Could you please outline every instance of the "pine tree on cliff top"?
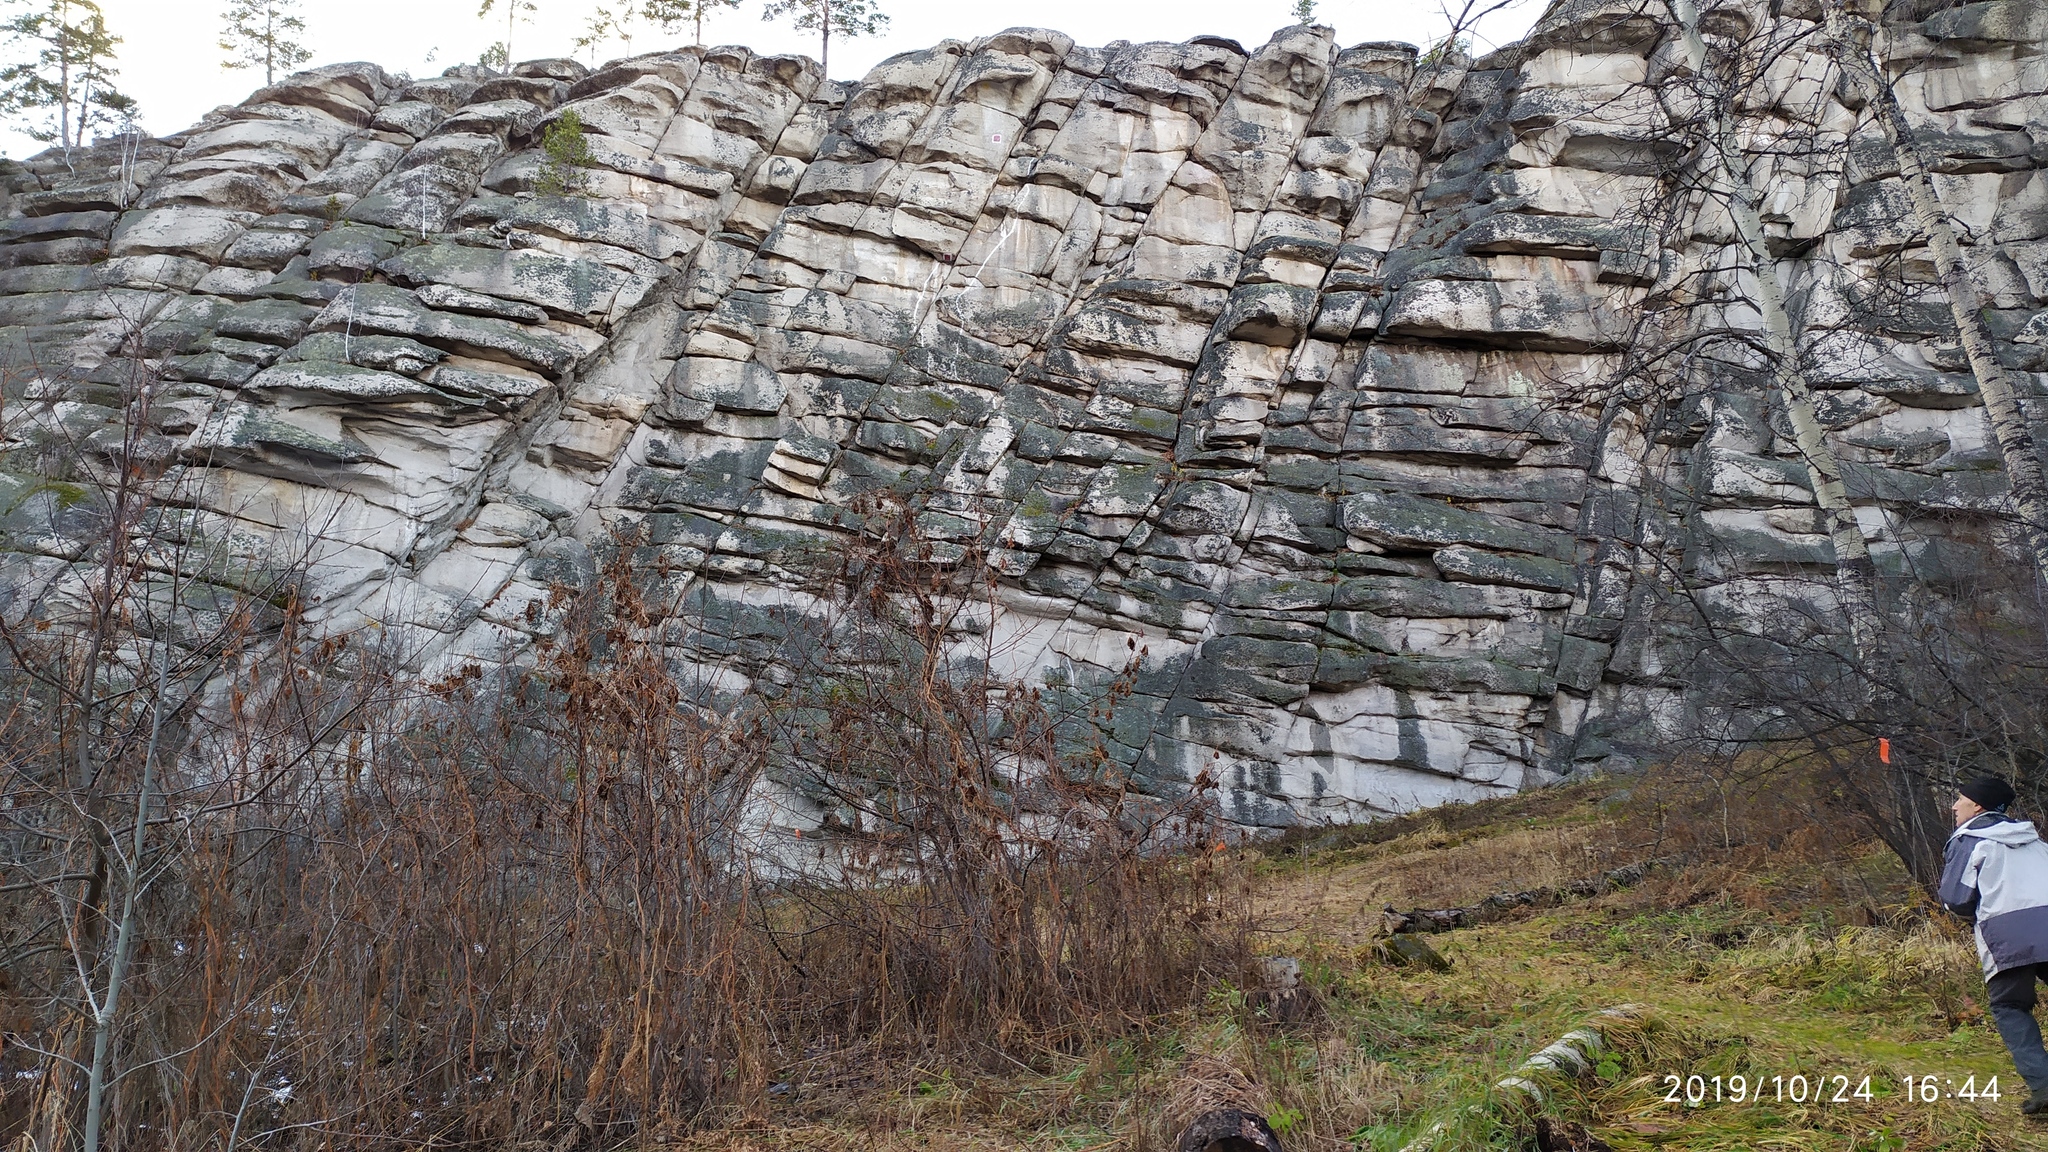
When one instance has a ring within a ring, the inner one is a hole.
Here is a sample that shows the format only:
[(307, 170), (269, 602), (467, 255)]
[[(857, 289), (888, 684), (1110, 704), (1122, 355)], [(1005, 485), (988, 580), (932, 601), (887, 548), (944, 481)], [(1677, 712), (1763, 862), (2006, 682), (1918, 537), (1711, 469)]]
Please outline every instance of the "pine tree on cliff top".
[(23, 131), (34, 139), (56, 143), (67, 152), (85, 143), (95, 125), (133, 123), (137, 103), (113, 87), (115, 47), (123, 41), (109, 30), (97, 0), (13, 0), (3, 6), (13, 12), (0, 23), (10, 46), (27, 45), (29, 56), (0, 67), (0, 114), (12, 116), (41, 113), (40, 121), (31, 121)]
[(833, 35), (849, 38), (879, 34), (888, 22), (888, 17), (880, 11), (876, 0), (768, 0), (763, 12), (764, 21), (788, 20), (797, 30), (819, 32), (821, 36), (820, 65), (829, 79), (829, 47)]
[(273, 85), (279, 72), (289, 73), (311, 58), (311, 52), (293, 37), (306, 31), (304, 20), (295, 13), (300, 0), (233, 0), (223, 14), (223, 29), (219, 47), (230, 55), (222, 62), (226, 70), (261, 68), (265, 73), (265, 87)]
[(673, 32), (676, 26), (686, 21), (694, 22), (694, 43), (703, 45), (703, 24), (708, 13), (721, 9), (738, 9), (742, 0), (643, 0), (641, 12), (647, 20), (661, 26), (665, 31)]

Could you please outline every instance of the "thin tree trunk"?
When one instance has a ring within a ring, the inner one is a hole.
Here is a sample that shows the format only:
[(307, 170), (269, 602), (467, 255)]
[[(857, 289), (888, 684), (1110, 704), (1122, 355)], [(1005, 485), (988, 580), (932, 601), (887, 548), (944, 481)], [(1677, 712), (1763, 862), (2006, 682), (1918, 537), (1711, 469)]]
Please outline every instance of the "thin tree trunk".
[(59, 91), (60, 123), (60, 143), (65, 152), (67, 169), (70, 165), (70, 153), (73, 146), (70, 104), (71, 98), (70, 67), (70, 56), (71, 52), (68, 16), (68, 4), (60, 7), (57, 33), (60, 74)]
[(78, 120), (76, 126), (79, 147), (83, 148), (85, 134), (89, 127), (90, 111), (94, 94), (90, 70), (81, 81)]
[(119, 1004), (134, 946), (140, 891), (144, 882), (142, 865), (156, 757), (162, 730), (164, 697), (167, 693), (169, 653), (166, 647), (160, 650), (157, 691), (152, 707), (151, 724), (136, 801), (131, 843), (125, 867), (123, 906), (104, 996), (95, 1008), (93, 1053), (88, 1074), (88, 1090), (83, 1136), (83, 1152), (98, 1152), (102, 1128)]
[[(1710, 113), (1708, 160), (1728, 202), (1741, 245), (1748, 251), (1757, 285), (1755, 304), (1764, 319), (1764, 343), (1773, 365), (1774, 383), (1780, 393), (1834, 550), (1838, 592), (1856, 650), (1867, 657), (1872, 645), (1876, 604), (1875, 571), (1843, 482), (1841, 468), (1815, 412), (1812, 391), (1801, 368), (1796, 340), (1760, 217), (1758, 192), (1737, 166), (1740, 150), (1732, 124), (1722, 108)], [(1697, 76), (1707, 75), (1707, 50), (1699, 29), (1699, 14), (1694, 0), (1670, 0), (1670, 6), (1680, 25), (1688, 64)]]
[(832, 15), (831, 0), (821, 0), (821, 73), (824, 79), (829, 80), (829, 46)]
[[(86, 789), (94, 856), (94, 889), (85, 902), (89, 931), (81, 933), (80, 965), (86, 974), (96, 969), (106, 917), (98, 912), (116, 861), (110, 814), (102, 815), (99, 778), (107, 766), (94, 764), (91, 749), (97, 713), (97, 677), (106, 641), (120, 624), (119, 601), (131, 583), (128, 536), (137, 501), (135, 460), (139, 422), (147, 417), (151, 391), (146, 383), (126, 401), (126, 427), (110, 521), (110, 539), (102, 569), (102, 581), (81, 693), (78, 764), (80, 787)], [(167, 690), (169, 649), (159, 648), (156, 690), (136, 801), (131, 848), (123, 870), (122, 908), (102, 996), (94, 997), (91, 976), (85, 975), (85, 1001), (92, 1018), (93, 1048), (87, 1070), (87, 1094), (82, 1130), (84, 1152), (97, 1152), (104, 1123), (119, 1003), (132, 957), (142, 874), (141, 863), (154, 779), (154, 762), (160, 746)]]
[(1950, 217), (1939, 198), (1915, 135), (1892, 87), (1865, 36), (1855, 35), (1839, 12), (1830, 12), (1829, 24), (1838, 62), (1868, 93), (1879, 123), (1893, 151), (1919, 230), (1927, 237), (1959, 336), (1979, 389), (2001, 458), (2027, 547), (2039, 579), (2048, 584), (2048, 489), (2033, 438), (2007, 370), (1998, 358), (1982, 317), (1983, 299), (1964, 262)]

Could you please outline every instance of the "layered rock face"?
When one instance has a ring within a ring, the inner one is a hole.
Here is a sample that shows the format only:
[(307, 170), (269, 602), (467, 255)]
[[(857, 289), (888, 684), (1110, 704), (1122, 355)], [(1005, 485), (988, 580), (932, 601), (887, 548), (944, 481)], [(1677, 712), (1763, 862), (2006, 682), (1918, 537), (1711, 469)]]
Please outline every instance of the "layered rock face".
[[(1029, 28), (889, 59), (857, 84), (825, 81), (810, 60), (694, 47), (586, 68), (559, 59), (413, 81), (362, 63), (303, 72), (182, 134), (8, 165), (0, 242), (0, 314), (9, 361), (4, 577), (16, 600), (74, 579), (92, 507), (27, 473), (53, 442), (105, 451), (125, 380), (156, 378), (154, 451), (191, 481), (181, 530), (261, 564), (283, 544), (310, 554), (312, 624), (377, 640), (422, 679), (523, 656), (555, 618), (548, 589), (590, 580), (594, 551), (630, 537), (635, 562), (685, 587), (704, 624), (676, 664), (731, 692), (775, 672), (778, 622), (807, 607), (798, 557), (846, 531), (860, 496), (887, 491), (908, 499), (942, 559), (970, 555), (998, 580), (993, 644), (1003, 673), (1084, 695), (1141, 655), (1133, 693), (1102, 726), (1106, 747), (1139, 786), (1169, 794), (1206, 769), (1244, 825), (1342, 820), (1529, 786), (1601, 761), (1622, 729), (1651, 736), (1685, 708), (1684, 655), (1644, 608), (1670, 559), (1736, 610), (1763, 574), (1827, 585), (1832, 554), (1760, 373), (1710, 367), (1676, 395), (1611, 385), (1647, 338), (1755, 318), (1670, 288), (1704, 269), (1734, 286), (1748, 273), (1713, 211), (1668, 212), (1664, 125), (1683, 60), (1661, 3), (1568, 0), (1523, 43), (1476, 61), (1290, 27), (1253, 52), (1223, 40), (1083, 47)], [(1881, 137), (1814, 44), (1783, 52), (1746, 100), (1741, 131), (1769, 167), (1767, 215), (1873, 550), (1882, 564), (1938, 569), (1963, 522), (2003, 500), (1984, 420)], [(1992, 299), (1994, 327), (2039, 389), (2048, 310), (2048, 17), (2022, 0), (1953, 7), (1889, 29), (1892, 65)], [(573, 108), (592, 154), (580, 196), (533, 197), (543, 127)], [(1711, 6), (1711, 34), (1796, 36), (1820, 10), (1762, 3)], [(1919, 293), (1889, 312), (1868, 304), (1888, 284)]]

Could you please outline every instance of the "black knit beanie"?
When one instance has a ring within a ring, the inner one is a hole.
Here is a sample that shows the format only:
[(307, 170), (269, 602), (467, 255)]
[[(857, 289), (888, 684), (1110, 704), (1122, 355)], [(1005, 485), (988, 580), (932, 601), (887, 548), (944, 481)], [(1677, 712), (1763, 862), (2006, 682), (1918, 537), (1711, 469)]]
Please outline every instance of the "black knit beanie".
[(2007, 782), (1995, 776), (1985, 775), (1972, 780), (1962, 785), (1959, 790), (1962, 795), (1988, 810), (2003, 810), (2015, 799), (2015, 791)]

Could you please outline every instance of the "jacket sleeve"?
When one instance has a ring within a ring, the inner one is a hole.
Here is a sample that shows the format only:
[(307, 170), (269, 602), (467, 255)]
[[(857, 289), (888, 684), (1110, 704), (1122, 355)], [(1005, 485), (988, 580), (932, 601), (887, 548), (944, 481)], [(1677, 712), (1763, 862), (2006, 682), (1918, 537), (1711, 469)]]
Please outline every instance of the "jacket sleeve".
[(1951, 840), (1946, 849), (1943, 874), (1937, 892), (1937, 898), (1949, 912), (1974, 921), (1980, 895), (1974, 883), (1975, 875), (1970, 865), (1981, 840), (1973, 836), (1958, 836)]

